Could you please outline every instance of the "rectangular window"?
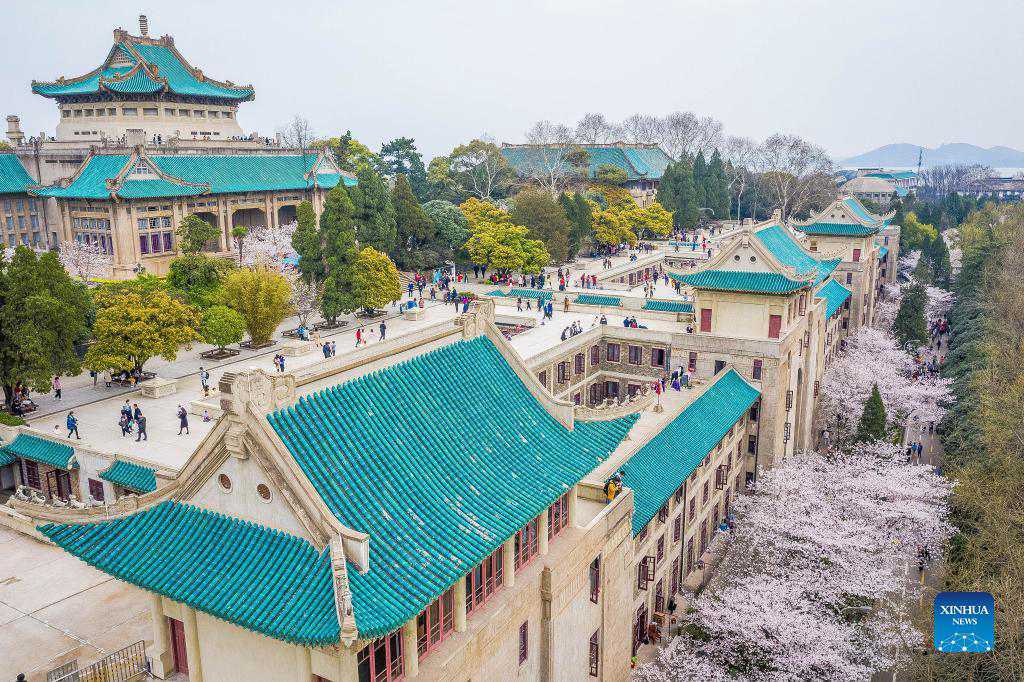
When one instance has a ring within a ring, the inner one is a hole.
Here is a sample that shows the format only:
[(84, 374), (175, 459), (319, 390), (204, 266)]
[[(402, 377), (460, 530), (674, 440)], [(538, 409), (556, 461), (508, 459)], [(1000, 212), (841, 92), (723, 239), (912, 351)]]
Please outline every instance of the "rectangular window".
[(597, 366), (600, 362), (600, 348), (597, 344), (591, 348), (590, 353), (590, 361), (592, 366)]
[(673, 525), (673, 542), (678, 542), (681, 537), (682, 515), (677, 515), (674, 520)]
[(702, 308), (700, 312), (700, 332), (711, 332), (712, 316), (712, 309), (708, 308)]
[(705, 481), (703, 487), (702, 500), (702, 504), (707, 504), (709, 499), (710, 487), (710, 481)]
[(642, 346), (628, 345), (628, 360), (629, 364), (638, 365), (642, 363)]
[(528, 659), (528, 653), (529, 649), (528, 642), (528, 621), (522, 623), (519, 629), (519, 649), (518, 662), (520, 665)]
[(577, 353), (574, 358), (575, 368), (575, 373), (578, 375), (582, 375), (585, 371), (585, 357), (583, 353)]
[(680, 562), (678, 559), (674, 559), (672, 565), (671, 573), (670, 592), (671, 595), (675, 595), (679, 589), (679, 566)]
[(667, 503), (661, 507), (658, 512), (658, 519), (660, 523), (664, 523), (667, 519), (668, 515), (668, 505)]
[(752, 378), (755, 380), (761, 380), (762, 376), (763, 362), (761, 359), (755, 359), (753, 362), (753, 367)]
[(665, 367), (666, 363), (666, 353), (665, 349), (657, 348), (653, 348), (651, 351), (651, 366), (656, 367)]
[(716, 375), (724, 369), (726, 363), (722, 360), (715, 360), (714, 365), (714, 373)]
[(599, 554), (592, 562), (589, 570), (590, 592), (590, 601), (596, 604), (599, 602), (601, 575), (600, 567), (601, 557)]
[(658, 539), (656, 547), (656, 554), (655, 565), (659, 565), (664, 558), (665, 550), (665, 537), (663, 536)]
[(383, 637), (376, 639), (361, 650), (357, 656), (358, 679), (375, 682), (396, 682), (403, 678), (404, 670), (400, 630)]
[(654, 604), (654, 609), (655, 613), (663, 613), (665, 605), (664, 600), (664, 579), (659, 579), (656, 585)]
[(151, 241), (151, 253), (158, 253), (162, 251), (161, 244), (161, 235), (158, 233), (154, 233), (150, 235)]
[(163, 249), (165, 252), (169, 252), (173, 250), (173, 232), (163, 232)]
[(504, 547), (502, 546), (485, 559), (466, 576), (466, 609), (468, 614), (483, 604), (498, 590), (503, 583), (503, 571)]
[(696, 498), (690, 498), (689, 503), (688, 520), (692, 522), (695, 516), (696, 506)]
[(635, 541), (635, 546), (641, 545), (646, 538), (648, 534), (648, 527), (646, 524), (639, 532), (636, 536)]
[(421, 659), (445, 639), (454, 629), (454, 588), (450, 588), (416, 616), (418, 657)]
[(595, 383), (591, 385), (589, 390), (590, 394), (590, 403), (594, 405), (598, 404), (602, 399), (600, 391), (601, 387), (601, 383)]
[(102, 481), (95, 480), (90, 478), (88, 481), (89, 494), (97, 501), (104, 501), (104, 493)]
[(620, 344), (615, 344), (609, 343), (606, 347), (606, 358), (608, 362), (620, 362)]
[(852, 273), (848, 272), (847, 274), (846, 272), (846, 284), (848, 285), (852, 284)]
[(539, 548), (538, 530), (539, 526), (538, 519), (534, 518), (525, 526), (516, 533), (514, 541), (514, 565), (517, 570), (526, 565), (537, 555)]
[(647, 590), (650, 582), (654, 580), (655, 566), (655, 557), (649, 555), (644, 557), (638, 564), (637, 579), (637, 586), (639, 590)]
[(688, 372), (692, 373), (696, 372), (697, 364), (697, 352), (690, 352), (688, 359)]
[(41, 482), (39, 472), (38, 463), (28, 460), (22, 460), (25, 485), (26, 485), (37, 490), (41, 490)]
[(148, 235), (141, 235), (139, 238), (140, 250), (141, 254), (145, 255), (149, 253), (149, 240)]
[(557, 374), (559, 383), (567, 383), (569, 380), (569, 367), (568, 362), (562, 361), (557, 366)]
[(569, 493), (565, 493), (556, 500), (547, 510), (548, 518), (548, 539), (552, 538), (568, 525), (569, 505)]
[(853, 262), (859, 262), (861, 257), (861, 249), (857, 248), (853, 248)]
[(756, 452), (757, 439), (755, 435), (748, 435), (748, 454), (755, 454)]
[(541, 371), (538, 375), (538, 380), (543, 386), (547, 387), (547, 371)]
[(606, 381), (605, 384), (605, 394), (608, 398), (617, 399), (620, 393), (620, 386), (618, 382), (614, 381)]
[(599, 631), (595, 631), (590, 638), (589, 647), (589, 676), (594, 677), (599, 677)]
[(768, 337), (772, 339), (776, 339), (780, 338), (782, 319), (780, 315), (770, 315), (769, 320)]

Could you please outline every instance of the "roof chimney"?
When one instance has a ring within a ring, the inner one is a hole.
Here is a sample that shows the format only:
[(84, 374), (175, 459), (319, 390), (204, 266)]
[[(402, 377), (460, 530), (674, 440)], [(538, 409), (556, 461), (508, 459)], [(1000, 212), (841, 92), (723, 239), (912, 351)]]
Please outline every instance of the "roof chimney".
[(148, 37), (148, 20), (145, 14), (139, 14), (139, 23), (140, 35), (143, 37)]
[(25, 136), (20, 127), (20, 118), (16, 115), (7, 115), (6, 119), (8, 124), (7, 138), (15, 146), (19, 146), (24, 142)]

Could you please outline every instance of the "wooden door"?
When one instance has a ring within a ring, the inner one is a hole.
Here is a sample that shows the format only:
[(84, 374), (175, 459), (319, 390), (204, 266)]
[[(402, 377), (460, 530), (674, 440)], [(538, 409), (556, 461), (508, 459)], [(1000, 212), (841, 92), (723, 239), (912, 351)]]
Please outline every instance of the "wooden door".
[(700, 332), (711, 332), (712, 316), (712, 309), (708, 308), (702, 308), (700, 312), (701, 313), (700, 322)]
[(183, 624), (181, 621), (172, 618), (168, 618), (169, 629), (174, 666), (176, 671), (182, 673), (187, 674), (189, 671)]
[(768, 337), (774, 339), (780, 338), (782, 320), (781, 315), (770, 315), (769, 320)]

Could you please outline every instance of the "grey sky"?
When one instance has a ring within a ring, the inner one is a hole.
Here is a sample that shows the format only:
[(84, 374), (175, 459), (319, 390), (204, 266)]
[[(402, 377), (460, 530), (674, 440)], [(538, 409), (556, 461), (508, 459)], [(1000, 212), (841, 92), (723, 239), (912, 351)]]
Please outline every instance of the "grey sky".
[(81, 75), (99, 64), (112, 43), (112, 29), (120, 25), (136, 34), (138, 13), (148, 14), (151, 34), (172, 34), (183, 54), (212, 77), (255, 85), (256, 100), (242, 105), (238, 119), (244, 130), (271, 133), (297, 113), (309, 118), (318, 134), (337, 134), (347, 129), (373, 149), (394, 136), (411, 135), (428, 158), (485, 132), (500, 141), (520, 141), (531, 122), (544, 118), (573, 124), (586, 111), (599, 111), (616, 120), (637, 112), (663, 114), (679, 109), (721, 118), (727, 133), (761, 137), (779, 130), (804, 135), (841, 157), (894, 141), (930, 145), (957, 141), (1024, 148), (1024, 94), (1018, 81), (1024, 65), (1023, 2), (1004, 0), (705, 0), (554, 0), (476, 1), (306, 0), (302, 2), (221, 0), (133, 3), (105, 0), (73, 1), (40, 0), (6, 6), (0, 90), (4, 113), (19, 113), (29, 135), (56, 126), (56, 104), (30, 93), (29, 80)]

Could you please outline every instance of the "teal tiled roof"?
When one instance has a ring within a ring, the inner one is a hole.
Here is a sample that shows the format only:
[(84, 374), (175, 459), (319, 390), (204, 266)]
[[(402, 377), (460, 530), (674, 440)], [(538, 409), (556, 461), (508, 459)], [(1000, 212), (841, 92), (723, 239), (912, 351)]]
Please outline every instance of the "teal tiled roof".
[(861, 220), (868, 223), (876, 224), (881, 222), (880, 218), (866, 209), (860, 201), (853, 197), (848, 197), (843, 200), (843, 204), (856, 216)]
[(296, 405), (268, 415), (268, 420), (332, 512), (347, 526), (370, 535), (370, 565), (368, 573), (349, 571), (357, 627), (362, 638), (390, 633), (424, 608), (612, 453), (636, 420), (636, 415), (604, 422), (577, 422), (570, 432), (540, 405), (488, 338), (482, 337), (453, 344), (300, 399)]
[(156, 483), (155, 470), (138, 464), (121, 460), (115, 460), (110, 467), (99, 473), (99, 477), (120, 486), (139, 493), (147, 493), (156, 489)]
[(621, 298), (594, 294), (579, 294), (575, 300), (575, 303), (582, 305), (607, 306), (621, 307), (622, 303)]
[(0, 153), (0, 194), (11, 193), (26, 193), (29, 187), (35, 184), (34, 180), (27, 173), (15, 154), (11, 153)]
[(678, 279), (695, 288), (712, 290), (770, 294), (777, 295), (788, 294), (813, 284), (808, 281), (797, 281), (778, 273), (733, 271), (723, 270), (706, 270), (698, 272), (679, 276)]
[[(754, 403), (760, 394), (758, 390), (749, 384), (734, 370), (730, 370), (716, 381), (626, 462), (623, 467), (625, 485), (634, 491), (633, 535), (644, 528), (658, 511), (691, 474), (705, 457)], [(740, 461), (733, 466), (743, 466)]]
[(520, 297), (525, 298), (529, 298), (539, 300), (548, 300), (552, 298), (552, 292), (548, 291), (534, 289), (514, 288), (506, 295), (509, 297), (516, 298)]
[(815, 294), (816, 298), (823, 298), (826, 303), (825, 315), (827, 319), (831, 318), (842, 306), (845, 301), (851, 296), (851, 292), (833, 279), (829, 279)]
[(879, 231), (878, 227), (870, 226), (866, 226), (859, 224), (851, 224), (820, 222), (816, 222), (811, 224), (802, 226), (797, 225), (795, 228), (807, 234), (813, 235), (830, 236), (839, 236), (860, 237), (869, 236), (875, 234)]
[(693, 308), (692, 303), (677, 301), (653, 300), (647, 300), (643, 306), (644, 310), (681, 313), (693, 313)]
[(57, 545), (87, 563), (115, 577), (240, 626), (282, 640), (305, 644), (338, 643), (339, 634), (329, 550), (318, 552), (306, 539), (185, 503), (166, 501), (145, 511), (107, 521), (83, 524), (46, 524), (38, 529)]
[[(588, 153), (589, 157), (588, 175), (593, 178), (602, 165), (611, 165), (619, 168), (627, 174), (627, 179), (631, 181), (643, 179), (660, 179), (672, 160), (658, 145), (629, 145), (625, 144), (589, 145), (585, 144), (578, 146)], [(502, 146), (501, 153), (520, 175), (530, 175), (534, 170), (538, 170), (554, 165), (560, 152), (560, 148), (555, 146), (543, 147), (528, 145)], [(574, 146), (568, 146), (565, 151), (578, 149)]]
[(21, 432), (11, 443), (0, 448), (0, 453), (5, 453), (8, 457), (13, 456), (53, 466), (62, 469), (78, 468), (78, 463), (74, 458), (74, 449), (68, 445)]
[(809, 274), (819, 266), (819, 261), (804, 250), (788, 233), (781, 225), (773, 225), (756, 231), (755, 235), (777, 260), (786, 266), (794, 268), (798, 274), (804, 276)]
[(130, 64), (114, 67), (105, 66), (83, 76), (67, 79), (62, 82), (32, 82), (33, 93), (49, 97), (65, 97), (100, 94), (107, 91), (129, 94), (151, 94), (159, 92), (169, 92), (177, 95), (221, 99), (235, 102), (251, 99), (255, 93), (250, 86), (234, 86), (210, 80), (186, 63), (173, 47), (162, 44), (154, 44), (129, 37), (115, 45), (112, 50)]
[[(317, 158), (316, 154), (292, 155), (173, 155), (148, 157), (162, 173), (188, 184), (184, 184), (157, 177), (150, 179), (126, 179), (113, 193), (122, 198), (139, 198), (234, 193), (257, 191), (282, 191), (313, 188), (313, 175), (307, 176)], [(33, 192), (40, 195), (67, 198), (105, 199), (110, 197), (112, 192), (107, 186), (107, 180), (116, 178), (131, 160), (129, 155), (95, 155), (88, 158), (78, 176), (66, 187), (49, 187)], [(343, 178), (346, 185), (356, 184), (354, 179), (335, 173), (316, 175), (317, 185), (329, 189), (335, 187)]]

